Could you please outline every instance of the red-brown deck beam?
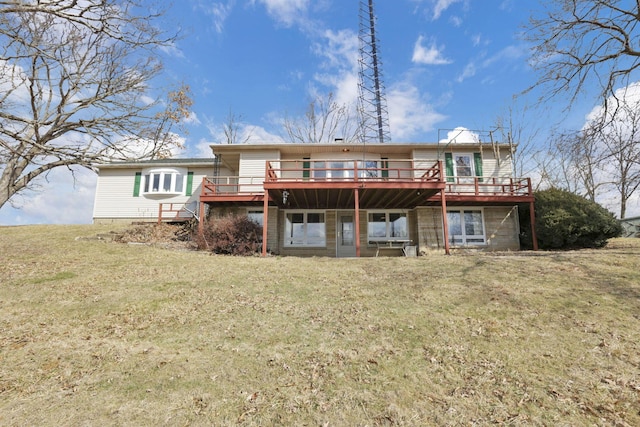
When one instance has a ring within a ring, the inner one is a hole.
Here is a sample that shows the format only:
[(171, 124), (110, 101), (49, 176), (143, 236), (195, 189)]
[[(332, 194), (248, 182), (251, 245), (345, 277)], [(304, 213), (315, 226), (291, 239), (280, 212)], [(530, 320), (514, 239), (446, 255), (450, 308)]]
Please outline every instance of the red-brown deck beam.
[(533, 250), (536, 251), (538, 250), (538, 243), (535, 225), (535, 205), (534, 201), (530, 201), (530, 212), (531, 230), (532, 240)]
[(356, 257), (359, 258), (360, 256), (360, 228), (359, 205), (359, 190), (357, 187), (354, 191), (355, 207), (355, 237), (356, 253)]
[(262, 243), (262, 252), (261, 254), (264, 258), (267, 254), (268, 230), (268, 215), (269, 197), (268, 190), (265, 191), (263, 198), (263, 220)]
[(447, 206), (447, 202), (446, 195), (444, 189), (440, 192), (441, 194), (441, 204), (443, 219), (443, 232), (444, 238), (445, 254), (450, 255), (450, 251), (449, 238), (448, 229)]
[(263, 200), (264, 194), (258, 194), (254, 193), (250, 194), (234, 193), (225, 194), (218, 193), (214, 196), (206, 195), (200, 195), (200, 200), (204, 202), (208, 202), (212, 203), (219, 202), (260, 202)]

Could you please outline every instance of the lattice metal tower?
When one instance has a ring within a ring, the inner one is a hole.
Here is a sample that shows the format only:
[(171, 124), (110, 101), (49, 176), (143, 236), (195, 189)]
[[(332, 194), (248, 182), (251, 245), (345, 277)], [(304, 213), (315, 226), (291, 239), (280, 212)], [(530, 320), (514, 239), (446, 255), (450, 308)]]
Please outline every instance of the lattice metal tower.
[(360, 117), (360, 136), (363, 143), (370, 142), (390, 142), (390, 131), (386, 98), (384, 85), (382, 79), (381, 63), (378, 50), (378, 41), (375, 30), (376, 18), (374, 14), (373, 0), (360, 0), (359, 17), (359, 74), (358, 89), (359, 95), (358, 106)]

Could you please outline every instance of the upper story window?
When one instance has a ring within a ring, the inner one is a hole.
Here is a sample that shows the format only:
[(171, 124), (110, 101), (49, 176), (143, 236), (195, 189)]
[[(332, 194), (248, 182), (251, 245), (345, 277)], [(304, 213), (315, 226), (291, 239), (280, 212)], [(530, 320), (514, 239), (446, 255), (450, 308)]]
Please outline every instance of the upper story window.
[(375, 160), (357, 161), (327, 160), (313, 161), (313, 179), (331, 179), (335, 180), (350, 179), (354, 177), (355, 165), (357, 165), (358, 173), (358, 178), (374, 178), (380, 176), (380, 165), (382, 163)]
[(187, 172), (187, 168), (150, 168), (137, 173), (136, 176), (134, 191), (134, 197), (139, 196), (141, 192), (144, 195), (191, 195), (192, 188), (193, 172)]
[(447, 181), (453, 182), (454, 178), (460, 179), (478, 177), (482, 180), (483, 171), (482, 170), (482, 158), (481, 153), (445, 153), (445, 162)]

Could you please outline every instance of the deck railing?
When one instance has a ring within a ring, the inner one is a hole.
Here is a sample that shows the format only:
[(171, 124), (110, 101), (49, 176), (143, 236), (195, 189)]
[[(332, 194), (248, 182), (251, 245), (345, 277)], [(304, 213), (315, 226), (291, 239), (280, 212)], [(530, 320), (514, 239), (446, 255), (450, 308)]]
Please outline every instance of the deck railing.
[(445, 177), (442, 161), (434, 163), (424, 161), (391, 159), (374, 161), (350, 160), (304, 160), (279, 160), (266, 162), (264, 175), (250, 176), (204, 177), (202, 185), (202, 196), (211, 196), (255, 195), (264, 193), (263, 183), (309, 182), (309, 184), (337, 182), (434, 182), (445, 183), (446, 195), (473, 196), (532, 196), (531, 182), (529, 178), (493, 177)]
[(195, 217), (195, 209), (190, 209), (187, 203), (159, 203), (158, 214), (158, 224), (159, 224), (165, 221), (187, 221)]
[(259, 194), (263, 192), (263, 182), (266, 180), (264, 176), (227, 176), (223, 177), (204, 177), (203, 180), (201, 194), (209, 196), (214, 195), (251, 194)]
[(532, 190), (530, 178), (492, 177), (447, 177), (446, 194), (451, 195), (495, 196), (528, 196), (532, 195)]
[(289, 182), (306, 181), (312, 182), (341, 181), (384, 181), (390, 182), (442, 181), (442, 166), (440, 161), (436, 163), (394, 159), (388, 160), (349, 160), (339, 159), (329, 160), (280, 160), (266, 163), (266, 182), (272, 182), (285, 181)]

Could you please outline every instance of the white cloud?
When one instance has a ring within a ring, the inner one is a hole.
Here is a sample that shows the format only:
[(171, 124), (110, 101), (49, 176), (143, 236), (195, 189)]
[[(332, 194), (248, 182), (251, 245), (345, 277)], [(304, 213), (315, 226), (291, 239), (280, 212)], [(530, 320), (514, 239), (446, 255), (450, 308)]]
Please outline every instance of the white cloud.
[(211, 16), (213, 20), (213, 24), (215, 29), (217, 33), (222, 33), (224, 29), (224, 25), (226, 21), (230, 15), (232, 10), (235, 5), (235, 0), (229, 0), (225, 3), (221, 2), (207, 3), (209, 2), (201, 2), (196, 5), (196, 8), (201, 10), (207, 15)]
[[(616, 90), (614, 95), (608, 99), (609, 104), (607, 110), (601, 105), (594, 107), (587, 115), (583, 130), (596, 121), (601, 120), (605, 114), (606, 124), (601, 132), (613, 134), (616, 139), (621, 138), (627, 141), (636, 141), (639, 135), (637, 128), (639, 119), (638, 115), (640, 110), (640, 82), (635, 82), (626, 87)], [(598, 202), (619, 216), (620, 210), (620, 195), (614, 185), (605, 185), (597, 196)], [(601, 182), (611, 181), (611, 177), (619, 178), (618, 164), (613, 161), (604, 165), (596, 179)], [(640, 191), (636, 191), (627, 202), (626, 217), (640, 216)]]
[(464, 0), (437, 0), (434, 6), (433, 15), (433, 20), (437, 20), (445, 10), (455, 3), (457, 3), (462, 1)]
[(436, 44), (433, 39), (428, 47), (423, 46), (424, 36), (419, 36), (415, 44), (412, 58), (412, 62), (420, 64), (431, 65), (439, 65), (450, 64), (452, 61), (444, 57), (440, 48)]
[[(520, 46), (513, 45), (509, 45), (489, 57), (483, 52), (475, 59), (469, 61), (461, 73), (457, 76), (456, 80), (459, 84), (465, 80), (474, 76), (481, 70), (485, 70), (497, 64), (519, 63), (519, 59), (526, 55), (526, 50)], [(483, 81), (486, 82), (493, 82), (495, 79), (486, 76)]]
[(200, 125), (201, 123), (197, 115), (194, 111), (191, 111), (187, 117), (183, 119), (182, 120), (183, 123), (191, 125)]
[[(613, 108), (617, 105), (624, 106), (640, 105), (640, 82), (635, 82), (626, 87), (615, 90), (615, 97), (610, 97), (608, 101)], [(586, 116), (587, 123), (585, 123), (585, 127), (595, 120), (601, 118), (604, 112), (604, 107), (600, 105), (593, 108)], [(617, 116), (616, 120), (623, 122), (627, 119), (624, 109), (616, 111)]]
[(458, 16), (452, 16), (449, 20), (454, 27), (460, 27), (462, 24), (463, 23), (463, 19)]
[(0, 210), (0, 224), (20, 225), (25, 224), (69, 224), (92, 223), (93, 207), (97, 175), (93, 172), (84, 168), (74, 167), (74, 175), (67, 168), (57, 168), (51, 171), (47, 177), (38, 178), (38, 190), (25, 192), (18, 195), (11, 200), (12, 204), (5, 204)]
[(303, 23), (307, 21), (307, 13), (310, 4), (310, 0), (253, 0), (252, 3), (259, 3), (264, 6), (271, 17), (279, 23), (287, 27), (297, 24)]
[(177, 58), (181, 59), (185, 58), (184, 52), (173, 42), (169, 42), (171, 43), (164, 44), (159, 47), (160, 50), (165, 53), (165, 55), (169, 56), (173, 58)]
[[(283, 139), (278, 135), (272, 133), (260, 126), (244, 122), (237, 120), (235, 124), (236, 130), (236, 143), (260, 143), (283, 142)], [(197, 147), (198, 152), (206, 157), (211, 157), (211, 150), (209, 147), (210, 144), (227, 144), (227, 137), (224, 131), (225, 122), (218, 122), (208, 119), (206, 125), (210, 138), (206, 139), (202, 139), (198, 142)]]
[(447, 117), (435, 111), (433, 107), (426, 101), (420, 93), (417, 87), (407, 82), (401, 82), (392, 86), (388, 92), (387, 97), (391, 134), (394, 141), (410, 141), (416, 138), (422, 139), (422, 134), (433, 130), (436, 124)]
[(469, 62), (465, 67), (463, 71), (456, 79), (457, 82), (460, 83), (464, 81), (466, 79), (472, 77), (476, 74), (477, 70), (476, 66), (474, 62)]
[[(358, 39), (357, 34), (350, 30), (343, 30), (335, 32), (327, 29), (323, 34), (323, 38), (318, 42), (314, 44), (314, 52), (324, 59), (319, 68), (327, 71), (315, 73), (314, 77), (317, 82), (326, 87), (334, 94), (334, 99), (338, 104), (355, 105), (358, 94)], [(311, 87), (310, 92), (312, 99), (321, 94), (316, 88)]]
[(473, 143), (477, 144), (480, 140), (478, 134), (464, 127), (457, 127), (447, 133), (447, 137), (438, 141), (442, 144), (457, 143)]
[(325, 61), (321, 66), (325, 68), (329, 67), (346, 68), (356, 68), (358, 63), (358, 57), (359, 47), (357, 34), (351, 30), (342, 30), (338, 31), (326, 30), (322, 33), (322, 37), (318, 42), (314, 43), (313, 51), (325, 59)]

